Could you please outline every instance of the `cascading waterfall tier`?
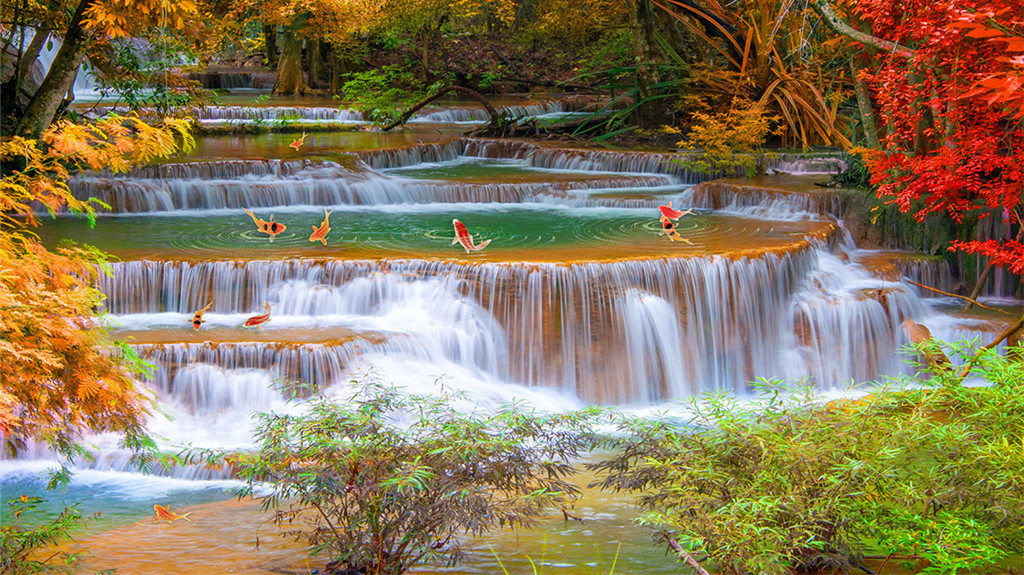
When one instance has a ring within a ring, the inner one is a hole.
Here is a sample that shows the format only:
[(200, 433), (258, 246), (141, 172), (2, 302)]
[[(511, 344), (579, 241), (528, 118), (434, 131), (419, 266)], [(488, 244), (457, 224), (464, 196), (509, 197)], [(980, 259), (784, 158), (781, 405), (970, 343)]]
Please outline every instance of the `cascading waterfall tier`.
[[(679, 162), (683, 155), (544, 148), (528, 142), (459, 138), (440, 143), (335, 155), (336, 160), (245, 160), (175, 163), (135, 168), (123, 175), (104, 173), (82, 175), (68, 182), (78, 199), (98, 198), (116, 213), (137, 213), (311, 205), (381, 205), (411, 203), (516, 203), (539, 202), (577, 206), (652, 208), (669, 200), (681, 205), (773, 218), (839, 213), (839, 202), (833, 193), (797, 193), (736, 184), (712, 183), (689, 189), (686, 184), (706, 177), (686, 170)], [(527, 181), (450, 181), (404, 177), (402, 172), (384, 173), (377, 171), (468, 159), (516, 160), (520, 166), (549, 175)]]
[[(645, 404), (719, 388), (742, 392), (753, 378), (775, 376), (818, 378), (827, 387), (894, 371), (891, 349), (900, 339), (899, 324), (917, 309), (900, 299), (911, 293), (892, 295), (887, 306), (856, 294), (837, 306), (830, 293), (867, 278), (830, 275), (834, 290), (821, 292), (822, 278), (808, 282), (818, 271), (823, 252), (806, 244), (802, 249), (769, 251), (752, 257), (657, 258), (559, 264), (508, 264), (426, 260), (345, 261), (341, 260), (301, 260), (191, 263), (142, 261), (113, 263), (113, 275), (100, 281), (110, 311), (123, 320), (149, 314), (174, 313), (183, 324), (191, 311), (213, 301), (209, 315), (246, 313), (268, 300), (284, 322), (335, 323), (399, 335), (375, 346), (378, 353), (408, 354), (470, 366), (479, 376), (561, 390), (591, 402), (610, 404)], [(191, 352), (197, 361), (235, 368), (242, 349), (250, 354), (246, 367), (288, 366), (286, 373), (308, 379), (331, 381), (352, 362), (342, 351), (316, 348), (333, 360), (297, 360), (296, 349), (265, 343), (223, 344), (178, 348), (174, 365), (187, 364)], [(829, 364), (836, 340), (855, 338), (868, 352), (843, 368)], [(423, 308), (427, 318), (413, 318), (409, 301)], [(155, 348), (139, 348), (155, 359)], [(324, 365), (325, 379), (312, 372)]]
[(225, 122), (230, 123), (262, 121), (312, 121), (349, 123), (364, 122), (363, 114), (355, 110), (326, 107), (275, 106), (206, 106), (198, 109), (198, 119), (205, 123)]

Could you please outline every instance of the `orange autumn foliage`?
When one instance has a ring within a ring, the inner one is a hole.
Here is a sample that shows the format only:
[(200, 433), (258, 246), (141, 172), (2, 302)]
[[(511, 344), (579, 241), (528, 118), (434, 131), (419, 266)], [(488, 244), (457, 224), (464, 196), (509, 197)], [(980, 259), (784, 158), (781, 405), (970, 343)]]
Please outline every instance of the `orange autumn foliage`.
[(195, 145), (185, 121), (167, 120), (159, 127), (149, 126), (137, 118), (108, 117), (92, 125), (61, 123), (44, 132), (41, 142), (15, 137), (0, 144), (4, 173), (0, 185), (0, 376), (0, 429), (6, 449), (16, 452), (32, 439), (44, 442), (57, 451), (69, 454), (83, 431), (113, 431), (131, 434), (140, 432), (149, 404), (132, 379), (141, 364), (128, 347), (118, 346), (100, 324), (96, 311), (104, 296), (93, 287), (96, 276), (103, 271), (103, 254), (86, 247), (66, 246), (50, 252), (40, 244), (32, 229), (40, 224), (36, 210), (40, 205), (52, 213), (70, 211), (93, 219), (97, 203), (76, 199), (67, 186), (68, 176), (79, 169), (106, 169), (121, 173), (131, 166)]

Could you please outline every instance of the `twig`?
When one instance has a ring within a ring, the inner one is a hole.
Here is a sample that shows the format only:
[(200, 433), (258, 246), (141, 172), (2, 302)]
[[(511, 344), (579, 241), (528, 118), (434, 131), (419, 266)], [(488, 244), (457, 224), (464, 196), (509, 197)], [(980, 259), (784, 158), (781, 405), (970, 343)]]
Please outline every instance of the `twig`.
[(571, 513), (562, 506), (562, 509), (564, 520), (567, 523), (570, 519), (578, 521), (582, 524), (584, 523), (584, 519)]
[[(976, 284), (972, 292), (970, 297), (975, 298), (980, 294), (983, 289), (987, 279), (994, 267), (994, 259), (990, 258), (986, 266), (981, 274), (977, 279)], [(1024, 237), (1024, 226), (1021, 227), (1016, 236), (1016, 241), (1020, 242)], [(972, 303), (967, 303), (960, 312), (965, 313), (969, 311)], [(1020, 215), (1015, 213), (1019, 222), (1020, 219)]]
[(958, 379), (962, 380), (967, 377), (976, 362), (984, 352), (994, 348), (1000, 343), (1012, 335), (1018, 330), (1024, 327), (1024, 313), (1020, 318), (1003, 332), (993, 341), (979, 349), (968, 361), (959, 375)]
[(666, 536), (669, 545), (684, 562), (686, 564), (692, 568), (697, 575), (710, 575), (710, 573), (705, 569), (690, 555), (683, 549), (675, 539), (670, 536)]
[(916, 286), (948, 296), (958, 298), (969, 302), (979, 307), (1008, 315), (1012, 315), (1011, 313), (1004, 310), (984, 305), (973, 299), (968, 297), (950, 293), (903, 278), (905, 282)]

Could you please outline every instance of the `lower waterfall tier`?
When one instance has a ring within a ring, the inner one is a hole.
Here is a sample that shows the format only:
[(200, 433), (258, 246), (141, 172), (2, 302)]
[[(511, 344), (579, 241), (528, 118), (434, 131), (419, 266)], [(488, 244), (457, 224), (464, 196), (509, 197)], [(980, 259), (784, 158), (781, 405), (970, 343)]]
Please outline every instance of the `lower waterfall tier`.
[[(100, 281), (114, 322), (141, 338), (140, 351), (166, 370), (165, 379), (193, 361), (229, 369), (268, 369), (277, 377), (305, 380), (323, 388), (350, 376), (354, 368), (408, 360), (432, 366), (435, 377), (450, 369), (475, 380), (548, 388), (593, 404), (646, 405), (715, 389), (745, 392), (756, 377), (809, 378), (824, 390), (901, 371), (896, 349), (907, 342), (900, 323), (929, 314), (914, 290), (905, 284), (874, 278), (863, 268), (806, 243), (804, 248), (744, 257), (658, 258), (565, 264), (487, 263), (429, 260), (267, 260), (218, 262), (142, 261), (114, 263), (112, 276)], [(263, 301), (270, 305), (271, 319), (257, 332), (240, 327), (247, 318), (262, 312)], [(200, 333), (190, 327), (192, 312), (212, 302)]]

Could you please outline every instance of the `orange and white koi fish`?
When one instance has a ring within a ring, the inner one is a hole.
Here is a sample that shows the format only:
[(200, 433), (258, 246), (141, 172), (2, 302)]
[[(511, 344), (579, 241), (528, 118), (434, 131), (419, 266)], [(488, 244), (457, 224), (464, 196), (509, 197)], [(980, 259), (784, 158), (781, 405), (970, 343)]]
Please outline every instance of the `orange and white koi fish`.
[(205, 321), (203, 318), (204, 313), (213, 305), (211, 301), (207, 306), (195, 312), (192, 321), (192, 326), (197, 332)]
[(324, 207), (325, 214), (325, 218), (319, 227), (315, 226), (312, 226), (313, 232), (309, 238), (310, 242), (320, 241), (325, 246), (327, 245), (326, 236), (330, 230), (329, 223), (329, 216), (333, 211), (328, 212)]
[(244, 322), (243, 327), (261, 327), (262, 325), (270, 320), (270, 305), (265, 301), (264, 308), (267, 313), (254, 316), (249, 318)]
[(252, 212), (247, 209), (244, 210), (250, 215), (256, 224), (259, 231), (270, 235), (270, 240), (272, 243), (275, 237), (286, 229), (286, 225), (274, 222), (274, 216), (271, 215), (270, 220), (266, 221), (256, 217)]
[(302, 136), (289, 144), (290, 147), (297, 151), (304, 143), (305, 139), (307, 135), (303, 130)]
[(672, 241), (682, 241), (690, 245), (695, 245), (690, 240), (681, 236), (676, 229), (676, 225), (672, 221), (665, 217), (661, 217), (662, 226), (662, 230), (668, 237)]
[(452, 242), (452, 245), (458, 243), (462, 245), (467, 253), (484, 249), (492, 241), (489, 239), (484, 241), (478, 245), (474, 245), (473, 238), (469, 233), (465, 225), (457, 219), (453, 219), (453, 223), (456, 235)]
[(667, 206), (665, 205), (659, 205), (658, 208), (661, 214), (661, 219), (664, 223), (664, 219), (672, 220), (676, 220), (682, 216), (692, 214), (694, 210), (688, 209), (684, 211), (679, 211), (672, 208), (672, 202), (670, 201)]
[(188, 512), (184, 514), (179, 514), (169, 511), (169, 505), (163, 506), (154, 503), (154, 510), (156, 514), (154, 521), (165, 520), (163, 521), (172, 522), (178, 519), (184, 519), (190, 522), (192, 521), (187, 517), (193, 512)]

